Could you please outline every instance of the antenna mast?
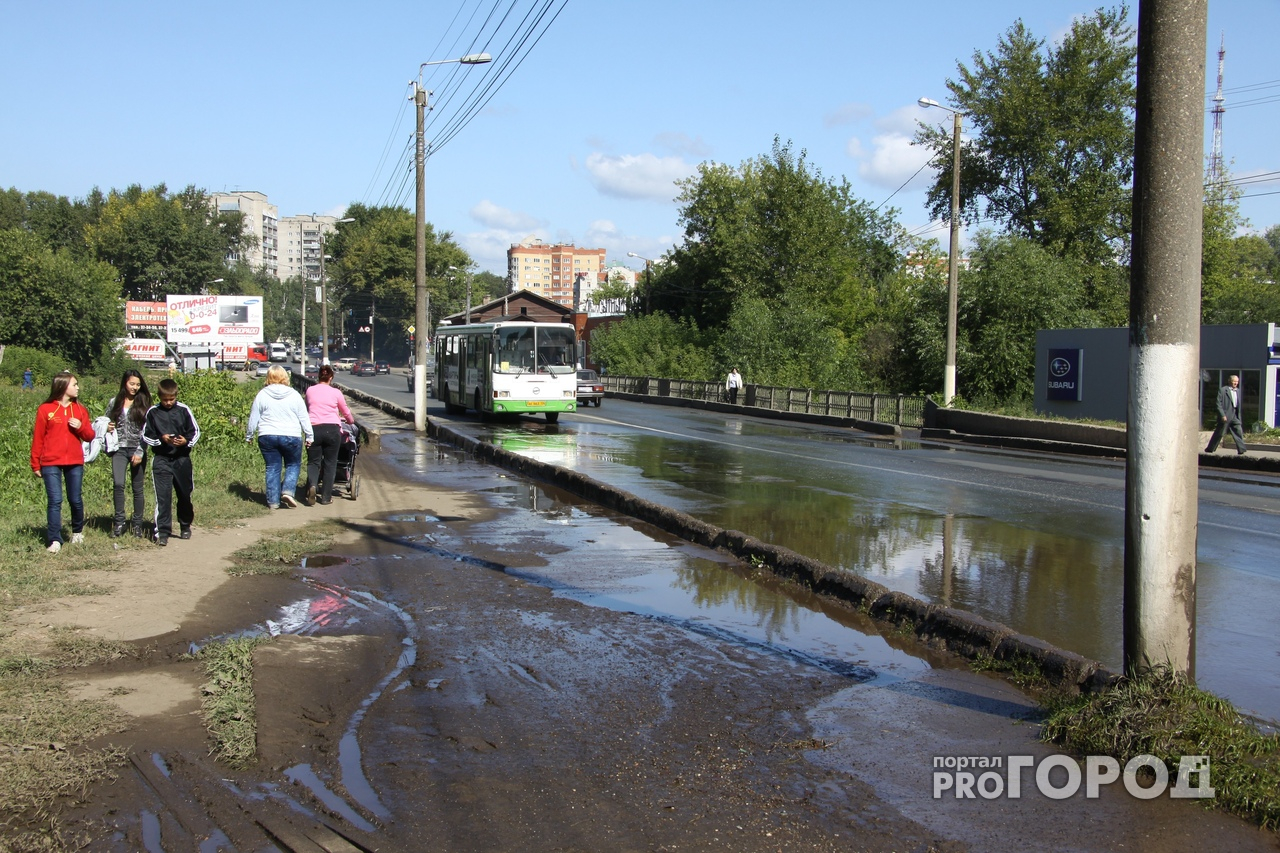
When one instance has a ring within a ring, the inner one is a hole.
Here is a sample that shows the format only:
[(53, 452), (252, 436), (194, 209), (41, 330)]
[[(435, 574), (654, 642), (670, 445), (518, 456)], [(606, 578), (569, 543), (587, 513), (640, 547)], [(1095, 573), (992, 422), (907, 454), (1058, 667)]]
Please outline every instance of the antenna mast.
[(1223, 89), (1223, 73), (1225, 53), (1225, 34), (1222, 34), (1218, 56), (1217, 89), (1213, 99), (1214, 105), (1211, 110), (1213, 117), (1213, 125), (1212, 146), (1210, 156), (1208, 181), (1211, 186), (1216, 186), (1221, 183), (1224, 177), (1222, 143), (1222, 119), (1225, 111)]

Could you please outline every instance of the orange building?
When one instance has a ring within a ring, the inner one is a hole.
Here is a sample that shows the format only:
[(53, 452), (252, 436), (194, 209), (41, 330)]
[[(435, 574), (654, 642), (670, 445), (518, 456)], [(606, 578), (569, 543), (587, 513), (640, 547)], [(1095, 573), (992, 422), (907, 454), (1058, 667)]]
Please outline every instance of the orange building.
[(527, 290), (568, 308), (575, 308), (575, 286), (579, 305), (585, 305), (597, 288), (606, 282), (605, 256), (606, 250), (602, 248), (579, 248), (570, 243), (547, 244), (531, 237), (518, 244), (512, 244), (508, 251), (508, 292)]

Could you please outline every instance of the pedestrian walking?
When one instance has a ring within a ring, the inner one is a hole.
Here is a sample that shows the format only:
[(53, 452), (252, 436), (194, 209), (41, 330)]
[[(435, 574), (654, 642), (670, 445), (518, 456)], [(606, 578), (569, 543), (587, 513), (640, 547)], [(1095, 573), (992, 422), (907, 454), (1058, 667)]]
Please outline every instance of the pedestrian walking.
[(31, 368), (26, 368), (23, 374), (22, 385), (22, 389), (27, 390), (34, 390), (34, 376)]
[(176, 492), (177, 514), (180, 527), (180, 539), (187, 540), (192, 537), (194, 480), (190, 454), (200, 437), (199, 426), (191, 409), (178, 401), (179, 387), (175, 380), (166, 377), (158, 384), (158, 402), (146, 412), (141, 437), (142, 443), (152, 450), (152, 477), (155, 500), (155, 543), (166, 547), (172, 533), (173, 498)]
[(318, 382), (306, 390), (306, 405), (314, 433), (314, 440), (308, 449), (307, 484), (304, 501), (309, 505), (317, 502), (324, 506), (330, 504), (336, 473), (338, 456), (342, 441), (340, 420), (353, 425), (354, 418), (342, 392), (331, 384), (335, 374), (331, 366), (326, 364), (318, 370)]
[(251, 443), (256, 430), (258, 438), (258, 445), (266, 466), (265, 483), (265, 498), (270, 509), (278, 509), (281, 503), (288, 507), (297, 507), (295, 495), (300, 471), (303, 445), (310, 447), (315, 436), (303, 398), (289, 384), (289, 373), (282, 367), (274, 364), (268, 371), (265, 384), (253, 401), (246, 430), (246, 441)]
[(733, 367), (728, 375), (726, 382), (726, 388), (731, 406), (736, 404), (737, 400), (738, 390), (743, 387), (743, 379), (737, 368)]
[(1216, 404), (1218, 420), (1205, 452), (1210, 454), (1215, 453), (1225, 433), (1229, 431), (1236, 447), (1239, 456), (1247, 452), (1244, 440), (1240, 415), (1240, 400), (1239, 379), (1238, 375), (1230, 375), (1227, 384), (1220, 388)]
[(83, 531), (85, 518), (82, 491), (84, 464), (84, 443), (96, 438), (87, 409), (78, 402), (78, 380), (72, 373), (65, 371), (57, 374), (52, 381), (50, 395), (37, 409), (30, 456), (32, 471), (43, 480), (47, 499), (46, 534), (47, 551), (58, 554), (64, 542), (61, 529), (65, 482), (65, 498), (71, 509), (72, 521), (72, 544), (78, 544), (84, 541)]
[[(112, 466), (114, 516), (110, 536), (114, 538), (121, 536), (131, 526), (134, 537), (142, 538), (145, 532), (145, 505), (144, 488), (146, 476), (146, 447), (141, 437), (146, 415), (152, 404), (152, 398), (145, 379), (138, 370), (130, 369), (123, 373), (118, 393), (107, 405), (105, 417), (106, 441), (105, 448)], [(126, 520), (126, 485), (130, 489), (132, 496), (132, 516)]]

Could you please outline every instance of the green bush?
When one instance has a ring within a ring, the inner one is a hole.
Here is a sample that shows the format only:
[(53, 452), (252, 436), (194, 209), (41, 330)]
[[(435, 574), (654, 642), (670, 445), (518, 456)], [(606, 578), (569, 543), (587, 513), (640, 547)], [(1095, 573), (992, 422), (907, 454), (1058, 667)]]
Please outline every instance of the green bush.
[[(64, 370), (77, 371), (77, 366), (70, 363), (63, 357), (40, 350), (21, 346), (5, 346), (3, 361), (0, 364), (0, 384), (10, 384), (21, 387), (24, 371), (29, 368), (33, 371), (35, 391), (43, 396), (47, 396), (53, 376)], [(34, 416), (34, 405), (31, 412)]]

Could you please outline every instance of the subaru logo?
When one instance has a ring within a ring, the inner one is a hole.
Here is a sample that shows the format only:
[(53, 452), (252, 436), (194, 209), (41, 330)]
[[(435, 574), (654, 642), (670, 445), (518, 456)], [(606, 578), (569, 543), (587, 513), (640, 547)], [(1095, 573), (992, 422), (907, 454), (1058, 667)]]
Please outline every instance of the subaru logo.
[(1060, 377), (1067, 375), (1071, 369), (1071, 364), (1066, 358), (1054, 358), (1049, 365), (1049, 369), (1053, 376)]

